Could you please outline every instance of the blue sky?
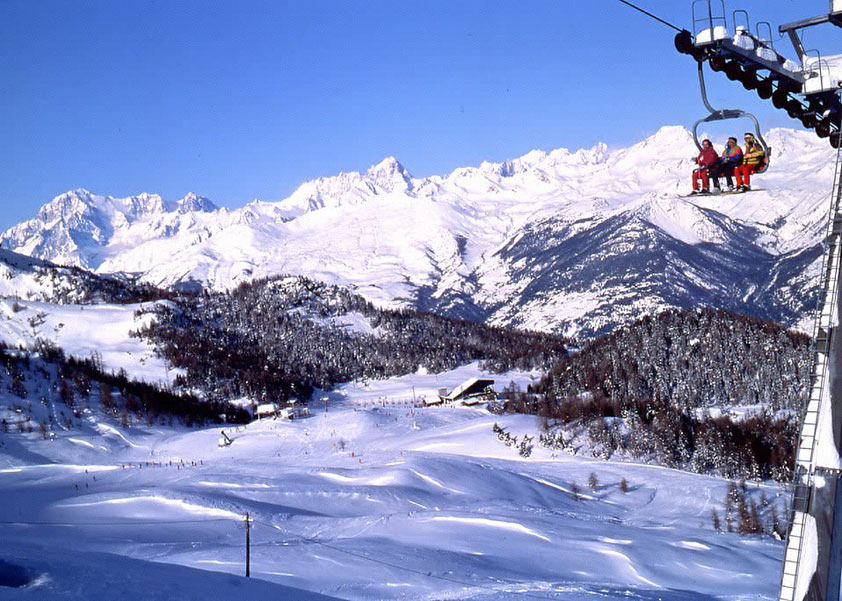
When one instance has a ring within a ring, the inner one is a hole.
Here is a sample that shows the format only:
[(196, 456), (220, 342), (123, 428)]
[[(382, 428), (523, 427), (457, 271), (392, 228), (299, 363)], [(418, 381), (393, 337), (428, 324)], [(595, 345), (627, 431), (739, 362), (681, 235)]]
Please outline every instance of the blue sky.
[[(223, 206), (237, 207), (253, 199), (280, 201), (307, 179), (366, 168), (393, 154), (416, 176), (445, 174), (457, 167), (517, 157), (535, 148), (588, 148), (600, 140), (614, 146), (632, 144), (664, 125), (687, 125), (703, 115), (693, 60), (673, 51), (673, 31), (612, 0), (484, 1), (458, 0), (404, 1), (356, 0), (272, 2), (100, 1), (41, 2), (2, 0), (0, 12), (0, 230), (34, 215), (38, 207), (66, 190), (78, 187), (117, 197), (152, 191), (174, 200), (193, 190)], [(755, 111), (764, 127), (798, 125), (720, 75), (710, 94), (715, 105)], [(753, 19), (780, 23), (820, 13), (828, 6), (826, 0), (743, 0)], [(681, 27), (690, 27), (690, 0), (639, 0), (639, 4)], [(822, 47), (825, 53), (842, 53), (840, 29), (833, 48)], [(807, 40), (807, 46), (831, 36), (832, 31)], [(777, 43), (791, 54), (785, 39)]]

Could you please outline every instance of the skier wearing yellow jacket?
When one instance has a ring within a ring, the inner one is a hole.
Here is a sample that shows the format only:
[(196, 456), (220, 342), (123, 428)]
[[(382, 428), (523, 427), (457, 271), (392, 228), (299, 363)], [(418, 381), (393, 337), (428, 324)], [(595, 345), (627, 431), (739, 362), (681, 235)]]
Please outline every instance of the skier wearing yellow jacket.
[(766, 158), (764, 149), (751, 133), (747, 132), (745, 135), (745, 149), (743, 153), (743, 162), (734, 170), (738, 191), (745, 192), (751, 190), (750, 183), (750, 175), (758, 171), (765, 162)]

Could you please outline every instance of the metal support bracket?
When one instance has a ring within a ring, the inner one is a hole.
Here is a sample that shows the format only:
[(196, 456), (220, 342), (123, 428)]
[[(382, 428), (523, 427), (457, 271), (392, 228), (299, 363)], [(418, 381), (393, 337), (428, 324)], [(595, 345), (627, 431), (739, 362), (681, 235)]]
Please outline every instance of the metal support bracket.
[(753, 123), (755, 128), (756, 136), (766, 153), (767, 161), (770, 153), (770, 149), (762, 136), (759, 123), (755, 116), (745, 111), (738, 109), (717, 109), (713, 108), (708, 99), (704, 77), (703, 62), (698, 62), (698, 69), (700, 86), (702, 99), (705, 106), (710, 113), (707, 117), (700, 119), (694, 123), (693, 130), (693, 138), (697, 147), (701, 152), (702, 148), (698, 138), (698, 127), (701, 123), (742, 118), (749, 118)]

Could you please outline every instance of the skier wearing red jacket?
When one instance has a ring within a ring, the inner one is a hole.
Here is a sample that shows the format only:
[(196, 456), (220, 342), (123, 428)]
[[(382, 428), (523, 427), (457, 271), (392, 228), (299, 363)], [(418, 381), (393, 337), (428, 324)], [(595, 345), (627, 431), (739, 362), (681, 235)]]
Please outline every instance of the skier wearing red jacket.
[(690, 194), (710, 194), (709, 185), (708, 170), (712, 168), (719, 160), (718, 155), (709, 139), (705, 139), (702, 143), (702, 150), (695, 159), (699, 167), (693, 171), (693, 190)]

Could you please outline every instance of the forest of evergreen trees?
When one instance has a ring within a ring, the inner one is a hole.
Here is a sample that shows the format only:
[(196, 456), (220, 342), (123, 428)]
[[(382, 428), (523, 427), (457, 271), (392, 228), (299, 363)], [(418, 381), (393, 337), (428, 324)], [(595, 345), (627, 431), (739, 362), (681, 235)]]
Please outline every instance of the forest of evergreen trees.
[[(299, 277), (285, 277), (248, 282), (227, 293), (207, 292), (156, 308), (156, 321), (136, 334), (152, 341), (160, 353), (176, 367), (186, 370), (186, 376), (180, 376), (175, 385), (206, 391), (210, 398), (221, 399), (249, 396), (254, 399), (283, 402), (291, 398), (308, 398), (315, 387), (323, 389), (355, 379), (374, 379), (416, 372), (420, 367), (436, 373), (480, 359), (488, 369), (498, 371), (519, 368), (547, 367), (567, 354), (565, 341), (558, 336), (509, 330), (412, 310), (382, 310), (347, 290)], [(365, 329), (347, 325), (348, 317), (366, 322)]]
[[(122, 419), (154, 420), (176, 418), (187, 424), (248, 420), (247, 414), (226, 401), (245, 396), (257, 401), (308, 399), (315, 388), (327, 389), (337, 383), (415, 373), (420, 368), (436, 373), (478, 360), (493, 371), (536, 368), (548, 369), (546, 376), (528, 392), (509, 388), (498, 410), (544, 415), (548, 426), (538, 443), (554, 448), (572, 450), (571, 432), (585, 433), (594, 456), (607, 457), (617, 453), (682, 468), (736, 478), (789, 480), (809, 372), (809, 338), (774, 324), (714, 309), (672, 310), (637, 321), (593, 341), (574, 354), (567, 354), (568, 341), (553, 335), (514, 331), (412, 310), (382, 310), (345, 289), (298, 277), (281, 277), (244, 283), (231, 292), (170, 292), (118, 278), (105, 278), (71, 268), (36, 268), (45, 289), (55, 291), (51, 302), (135, 302), (168, 299), (143, 310), (155, 312), (155, 321), (135, 334), (151, 341), (172, 366), (185, 371), (175, 379), (175, 389), (201, 391), (203, 399), (128, 380), (126, 374), (107, 374), (95, 359), (76, 360), (45, 344), (29, 353), (0, 346), (0, 377), (11, 392), (31, 402), (30, 378), (39, 373), (50, 382), (51, 394), (72, 410), (77, 400), (96, 398), (105, 410)], [(719, 409), (752, 406), (739, 419)]]
[[(801, 408), (806, 394), (809, 370), (809, 338), (774, 324), (717, 310), (670, 310), (653, 317), (647, 317), (591, 342), (578, 353), (562, 358), (531, 391), (508, 390), (504, 410), (538, 414), (561, 426), (586, 428), (596, 454), (606, 457), (618, 452), (700, 472), (715, 472), (731, 478), (788, 480), (791, 476)], [(544, 435), (543, 444), (566, 449), (570, 444), (559, 427)], [(739, 419), (719, 413), (718, 408), (756, 406)]]
[[(100, 408), (126, 425), (136, 421), (142, 421), (149, 424), (178, 421), (188, 426), (226, 422), (247, 423), (251, 416), (244, 410), (224, 402), (206, 401), (191, 395), (179, 393), (150, 384), (131, 380), (124, 371), (116, 374), (107, 372), (96, 357), (81, 359), (66, 356), (61, 349), (43, 341), (31, 349), (17, 349), (0, 342), (0, 385), (20, 399), (17, 406), (29, 409), (28, 414), (33, 415), (40, 412), (31, 410), (32, 403), (38, 403), (46, 407), (53, 405), (63, 407), (63, 411), (48, 411), (39, 426), (44, 434), (56, 428), (55, 420), (65, 420), (64, 427), (71, 427), (83, 408)], [(9, 426), (3, 420), (2, 426), (5, 430)]]

